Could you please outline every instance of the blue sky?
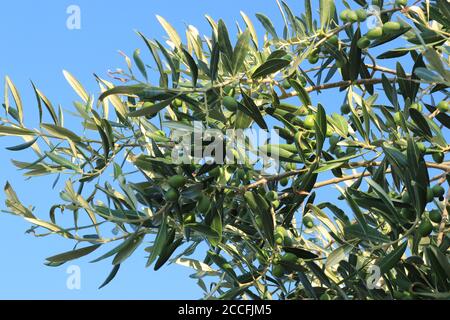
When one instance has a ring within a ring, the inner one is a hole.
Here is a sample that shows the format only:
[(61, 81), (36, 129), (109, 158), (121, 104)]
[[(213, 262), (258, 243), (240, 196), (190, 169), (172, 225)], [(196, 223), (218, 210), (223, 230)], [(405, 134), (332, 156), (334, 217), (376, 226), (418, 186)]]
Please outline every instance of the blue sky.
[[(60, 1), (46, 0), (3, 1), (0, 5), (0, 38), (3, 44), (0, 56), (0, 76), (9, 75), (21, 92), (25, 107), (25, 118), (37, 117), (35, 98), (29, 81), (33, 80), (55, 105), (61, 104), (64, 109), (70, 109), (73, 101), (78, 98), (63, 77), (62, 70), (66, 69), (73, 73), (90, 92), (98, 92), (92, 73), (105, 77), (108, 69), (124, 67), (123, 59), (116, 51), (121, 50), (131, 56), (135, 48), (141, 48), (144, 60), (151, 61), (145, 47), (133, 30), (139, 30), (148, 37), (162, 39), (166, 35), (155, 18), (156, 14), (163, 16), (181, 31), (189, 24), (199, 27), (200, 33), (211, 33), (203, 14), (210, 14), (214, 19), (223, 18), (231, 30), (235, 19), (240, 21), (239, 10), (244, 11), (251, 17), (257, 27), (261, 31), (254, 14), (261, 11), (271, 17), (275, 25), (281, 26), (282, 22), (275, 1), (241, 1), (159, 0), (145, 1), (131, 0), (127, 1), (87, 0)], [(80, 266), (82, 279), (81, 290), (67, 290), (66, 285), (66, 266), (55, 268), (46, 267), (43, 263), (46, 257), (71, 249), (73, 243), (57, 237), (37, 239), (24, 233), (30, 225), (20, 219), (6, 214), (0, 214), (0, 252), (2, 259), (0, 270), (0, 298), (81, 299), (159, 299), (200, 298), (201, 292), (194, 280), (189, 278), (190, 270), (180, 266), (168, 266), (157, 273), (145, 268), (145, 254), (142, 248), (124, 264), (117, 278), (108, 286), (101, 290), (96, 289), (110, 272), (111, 266), (109, 261), (93, 264), (88, 264), (89, 258), (71, 263)], [(58, 190), (51, 190), (52, 178), (41, 178), (27, 181), (15, 170), (10, 161), (12, 155), (3, 148), (14, 144), (12, 139), (0, 139), (0, 182), (2, 186), (6, 180), (11, 182), (25, 204), (34, 204), (38, 215), (45, 217), (51, 204), (58, 199)], [(81, 8), (81, 30), (70, 30), (66, 28), (66, 8), (73, 3)], [(338, 111), (343, 99), (335, 94), (322, 95), (319, 100), (326, 105), (330, 111)], [(297, 13), (302, 9), (296, 1), (290, 1)], [(4, 208), (4, 195), (0, 191), (0, 208)], [(20, 153), (15, 158), (22, 159)]]

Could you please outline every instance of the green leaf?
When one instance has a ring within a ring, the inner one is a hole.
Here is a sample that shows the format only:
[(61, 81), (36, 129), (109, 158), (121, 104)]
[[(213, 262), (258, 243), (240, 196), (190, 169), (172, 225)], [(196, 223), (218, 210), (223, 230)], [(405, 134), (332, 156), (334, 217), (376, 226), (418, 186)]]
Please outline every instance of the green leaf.
[(29, 141), (19, 145), (11, 147), (7, 147), (6, 149), (10, 151), (21, 151), (26, 149), (34, 145), (36, 142), (38, 138), (38, 137), (35, 138)]
[(242, 68), (244, 66), (244, 62), (246, 57), (249, 50), (250, 32), (249, 30), (245, 30), (239, 37), (235, 48), (233, 53), (233, 57), (232, 61), (233, 65), (233, 74), (237, 74)]
[(350, 52), (349, 57), (350, 64), (349, 75), (349, 80), (353, 81), (357, 79), (360, 72), (360, 67), (362, 59), (361, 56), (362, 52), (360, 48), (358, 47), (357, 43), (358, 41), (361, 37), (361, 33), (359, 28), (358, 28), (353, 37), (351, 44)]
[(178, 239), (172, 243), (168, 244), (163, 250), (159, 258), (155, 264), (154, 270), (157, 271), (163, 266), (172, 255), (179, 246), (183, 243), (183, 239), (181, 238), (179, 239)]
[[(23, 106), (21, 98), (19, 93), (16, 87), (8, 76), (6, 76), (5, 81), (5, 102), (8, 102), (7, 97), (8, 93), (7, 91), (8, 87), (11, 92), (17, 108), (19, 120), (20, 123), (23, 124)], [(8, 112), (8, 107), (9, 107), (8, 103), (5, 103), (6, 107), (6, 111)]]
[(375, 181), (368, 179), (367, 178), (367, 183), (372, 187), (375, 192), (380, 198), (386, 206), (390, 212), (386, 212), (389, 214), (393, 217), (396, 217), (398, 220), (398, 214), (396, 209), (393, 203), (387, 194), (380, 185), (378, 185)]
[(79, 167), (70, 161), (54, 153), (50, 152), (45, 152), (45, 155), (54, 162), (68, 169), (74, 170), (78, 172), (82, 171), (81, 170)]
[(271, 21), (268, 17), (261, 13), (256, 13), (256, 16), (265, 29), (274, 39), (278, 39), (278, 36), (276, 31)]
[(329, 25), (331, 19), (334, 17), (335, 13), (335, 1), (333, 0), (320, 0), (320, 16), (321, 28), (324, 29)]
[(14, 127), (8, 126), (4, 126), (0, 125), (0, 136), (35, 136), (36, 134), (35, 132), (24, 128)]
[(173, 27), (172, 25), (167, 22), (164, 18), (158, 15), (156, 15), (156, 17), (159, 22), (165, 30), (168, 35), (170, 39), (176, 47), (181, 47), (182, 44), (181, 39), (177, 32)]
[(254, 79), (262, 77), (265, 77), (281, 70), (286, 67), (292, 63), (288, 60), (284, 59), (270, 59), (272, 60), (268, 60), (261, 65), (256, 69), (252, 75), (253, 80)]
[(220, 51), (223, 53), (224, 63), (225, 68), (230, 72), (232, 72), (232, 67), (231, 63), (233, 55), (233, 49), (230, 40), (227, 28), (223, 20), (220, 19), (218, 22), (218, 40)]
[(53, 120), (54, 124), (58, 124), (59, 123), (58, 118), (54, 109), (54, 108), (51, 103), (45, 95), (38, 89), (37, 88), (33, 82), (31, 82), (36, 95), (36, 97), (38, 101), (38, 106), (40, 114), (40, 122), (42, 122), (42, 113), (41, 100), (43, 101), (45, 105)]
[(118, 265), (125, 261), (128, 257), (130, 257), (133, 252), (139, 247), (143, 240), (145, 236), (145, 234), (134, 234), (134, 235), (128, 238), (125, 242), (124, 246), (120, 248), (113, 260), (112, 264), (114, 265)]
[(424, 134), (430, 138), (432, 137), (432, 133), (427, 121), (423, 115), (422, 113), (415, 109), (411, 108), (410, 107), (409, 112), (411, 117), (414, 122), (420, 129)]
[(316, 146), (316, 151), (319, 156), (321, 152), (324, 144), (327, 130), (327, 121), (326, 114), (325, 110), (321, 104), (319, 104), (317, 110), (315, 121)]
[(148, 80), (148, 77), (145, 65), (140, 56), (140, 49), (136, 49), (134, 52), (133, 57), (136, 64), (139, 70), (146, 80)]
[(70, 251), (50, 257), (46, 259), (48, 261), (54, 263), (65, 263), (65, 262), (77, 259), (87, 255), (93, 252), (101, 246), (100, 244), (95, 244), (97, 245), (94, 245), (71, 251)]
[(110, 273), (106, 279), (103, 283), (99, 288), (100, 289), (101, 289), (106, 286), (114, 279), (117, 274), (119, 270), (121, 265), (120, 264), (116, 264), (118, 265), (115, 265)]
[(253, 24), (249, 17), (242, 11), (240, 13), (247, 27), (250, 32), (251, 38), (257, 49), (258, 47), (258, 36), (255, 29)]
[(216, 230), (213, 229), (209, 226), (202, 224), (196, 223), (192, 223), (194, 224), (186, 224), (185, 227), (188, 228), (189, 228), (205, 236), (208, 238), (219, 239), (220, 237)]
[(379, 261), (377, 265), (380, 269), (380, 273), (383, 275), (384, 274), (396, 266), (401, 259), (407, 247), (408, 243), (406, 240), (404, 243), (400, 245), (385, 256)]
[[(241, 111), (242, 111), (252, 118), (262, 129), (268, 129), (268, 127), (258, 107), (254, 102), (252, 98), (247, 95), (246, 93), (242, 92), (243, 100), (243, 105), (240, 103), (237, 104)], [(244, 108), (241, 107), (244, 106)]]
[(189, 53), (188, 51), (183, 48), (182, 47), (182, 51), (187, 61), (192, 79), (192, 86), (195, 87), (197, 86), (198, 74), (198, 68), (197, 64), (193, 58)]
[(343, 245), (330, 253), (327, 258), (325, 266), (326, 269), (330, 269), (341, 261), (345, 259), (348, 254), (353, 248), (352, 246), (348, 245)]
[(70, 85), (71, 85), (74, 90), (82, 99), (85, 103), (88, 103), (90, 99), (90, 98), (88, 94), (85, 90), (81, 84), (72, 74), (65, 70), (63, 70), (63, 74), (66, 79)]
[(147, 117), (155, 115), (168, 106), (178, 97), (176, 96), (173, 97), (168, 99), (154, 104), (150, 106), (141, 108), (136, 111), (130, 112), (127, 117), (138, 117), (147, 116)]
[(66, 139), (70, 140), (74, 142), (81, 142), (82, 139), (76, 134), (70, 130), (63, 127), (51, 124), (41, 124), (41, 127), (48, 131), (50, 134), (58, 138), (62, 139)]
[(366, 230), (363, 229), (360, 224), (351, 224), (353, 225), (348, 225), (344, 227), (344, 231), (345, 235), (351, 239), (357, 239), (361, 241), (371, 241), (377, 243), (386, 243), (390, 241), (389, 237), (386, 236), (379, 232), (378, 230), (368, 226), (366, 226)]
[(292, 79), (288, 81), (297, 93), (299, 95), (298, 96), (302, 102), (305, 106), (309, 106), (313, 104), (312, 103), (309, 95), (302, 84), (299, 81)]
[(219, 44), (216, 42), (214, 42), (210, 60), (210, 76), (212, 81), (214, 81), (217, 79), (219, 63), (220, 59), (220, 53)]

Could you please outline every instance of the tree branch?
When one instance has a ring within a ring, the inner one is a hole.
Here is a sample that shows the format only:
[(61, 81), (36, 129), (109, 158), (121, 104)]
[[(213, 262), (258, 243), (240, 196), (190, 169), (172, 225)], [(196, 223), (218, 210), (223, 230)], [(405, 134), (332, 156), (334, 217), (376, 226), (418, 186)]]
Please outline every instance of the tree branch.
[(440, 246), (442, 242), (444, 237), (446, 224), (449, 222), (449, 215), (447, 207), (449, 202), (450, 194), (450, 189), (449, 189), (443, 202), (444, 206), (443, 210), (442, 219), (439, 226), (439, 230), (437, 238), (437, 245)]

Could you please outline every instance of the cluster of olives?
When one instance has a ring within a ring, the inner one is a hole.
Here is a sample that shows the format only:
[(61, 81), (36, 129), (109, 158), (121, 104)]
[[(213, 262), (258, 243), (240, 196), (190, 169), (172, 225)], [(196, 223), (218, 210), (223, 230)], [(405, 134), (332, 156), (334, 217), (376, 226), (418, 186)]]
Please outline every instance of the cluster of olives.
[[(280, 278), (284, 276), (290, 272), (283, 264), (284, 263), (290, 264), (294, 264), (298, 263), (298, 257), (294, 254), (290, 253), (286, 253), (280, 257), (276, 257), (273, 262), (272, 269), (272, 273), (275, 277)], [(292, 234), (282, 226), (278, 226), (275, 231), (275, 239), (277, 244), (282, 246), (289, 247), (293, 246), (293, 241)]]
[[(420, 237), (427, 237), (431, 234), (433, 230), (433, 226), (432, 222), (439, 224), (442, 219), (441, 211), (437, 209), (434, 209), (429, 212), (426, 212), (423, 216), (418, 227), (417, 232)], [(426, 197), (428, 202), (432, 202), (436, 198), (442, 199), (445, 193), (445, 189), (441, 185), (437, 184), (430, 188), (427, 188)], [(412, 210), (407, 208), (403, 208), (400, 212), (403, 218), (408, 221), (414, 221), (416, 218), (416, 213)], [(408, 194), (406, 191), (402, 196), (402, 202), (406, 203), (410, 203), (410, 199)]]
[(371, 43), (372, 40), (375, 40), (381, 38), (381, 37), (386, 35), (388, 36), (394, 34), (399, 31), (401, 27), (400, 23), (392, 21), (385, 23), (381, 26), (376, 27), (371, 29), (362, 37), (358, 40), (357, 45), (360, 49), (365, 49), (369, 47)]
[[(170, 187), (165, 193), (165, 197), (166, 201), (174, 203), (179, 201), (180, 195), (179, 190), (185, 187), (187, 181), (185, 177), (181, 175), (176, 175), (168, 178), (168, 183)], [(209, 211), (211, 204), (211, 200), (207, 196), (203, 195), (198, 199), (197, 208), (198, 213), (206, 213)], [(191, 223), (195, 223), (196, 219), (195, 212), (187, 214), (184, 218), (184, 223), (187, 224)]]
[(367, 12), (366, 10), (361, 8), (361, 9), (354, 10), (346, 9), (341, 12), (340, 15), (341, 20), (345, 22), (353, 22), (351, 23), (360, 22), (364, 22), (367, 18)]
[(275, 191), (268, 191), (265, 196), (266, 200), (267, 200), (272, 204), (274, 208), (278, 208), (280, 205), (279, 197), (277, 192)]

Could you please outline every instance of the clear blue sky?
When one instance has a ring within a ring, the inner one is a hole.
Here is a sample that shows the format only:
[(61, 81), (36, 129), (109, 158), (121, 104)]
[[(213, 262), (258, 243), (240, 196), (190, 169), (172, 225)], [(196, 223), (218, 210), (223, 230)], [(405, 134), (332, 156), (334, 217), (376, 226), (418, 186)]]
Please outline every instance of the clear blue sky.
[[(116, 53), (119, 49), (131, 56), (135, 48), (141, 48), (145, 59), (150, 62), (150, 55), (133, 30), (142, 31), (147, 37), (162, 39), (166, 35), (155, 18), (156, 13), (165, 17), (180, 31), (188, 24), (196, 25), (202, 33), (211, 33), (203, 14), (210, 14), (214, 19), (224, 18), (231, 31), (235, 20), (240, 20), (239, 11), (243, 10), (250, 16), (259, 30), (261, 29), (253, 13), (263, 12), (271, 17), (276, 25), (281, 26), (282, 22), (275, 1), (245, 1), (163, 0), (96, 1), (78, 0), (71, 1), (59, 0), (17, 0), (0, 2), (0, 38), (3, 44), (0, 56), (0, 76), (9, 75), (21, 92), (27, 114), (36, 115), (36, 103), (29, 81), (33, 80), (55, 105), (60, 104), (66, 109), (70, 109), (73, 101), (77, 98), (62, 76), (62, 69), (70, 70), (90, 92), (97, 92), (97, 86), (92, 76), (94, 72), (105, 76), (108, 69), (124, 67), (123, 59)], [(76, 292), (66, 289), (66, 266), (55, 268), (46, 267), (43, 263), (46, 257), (71, 249), (72, 242), (55, 237), (37, 239), (23, 233), (30, 226), (20, 219), (6, 214), (0, 214), (0, 253), (2, 260), (0, 267), (0, 298), (23, 298), (90, 299), (94, 298), (137, 299), (200, 298), (201, 292), (194, 280), (189, 278), (190, 270), (180, 266), (166, 267), (157, 273), (145, 268), (145, 254), (142, 248), (122, 266), (122, 270), (111, 284), (102, 290), (97, 289), (111, 270), (110, 260), (93, 265), (88, 263), (89, 258), (72, 263), (81, 266), (82, 278), (82, 289)], [(47, 217), (49, 207), (57, 198), (57, 192), (50, 189), (52, 179), (43, 178), (27, 181), (10, 164), (11, 153), (5, 151), (4, 147), (13, 144), (10, 140), (1, 139), (0, 144), (0, 182), (2, 186), (7, 179), (11, 182), (26, 204), (33, 204), (39, 216)], [(66, 8), (73, 3), (81, 7), (82, 30), (67, 30), (66, 25)], [(332, 102), (331, 107), (337, 112), (342, 100), (332, 96), (321, 96), (320, 100), (326, 104)], [(297, 1), (290, 1), (297, 13), (302, 9)], [(4, 208), (4, 195), (0, 192), (0, 208)]]

